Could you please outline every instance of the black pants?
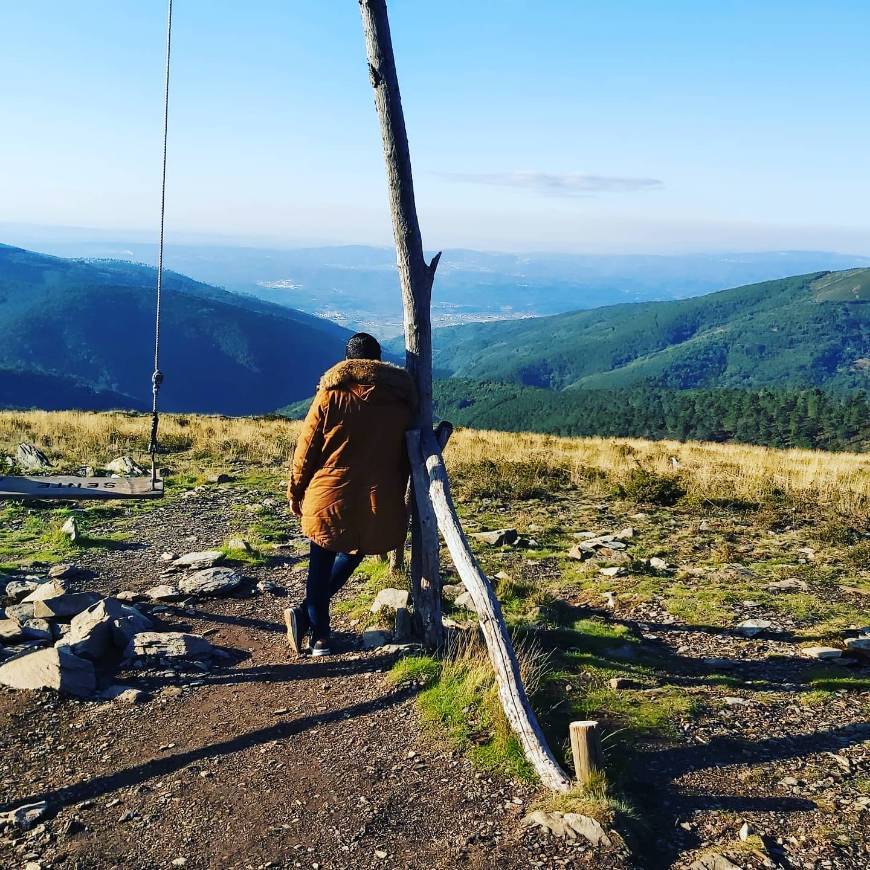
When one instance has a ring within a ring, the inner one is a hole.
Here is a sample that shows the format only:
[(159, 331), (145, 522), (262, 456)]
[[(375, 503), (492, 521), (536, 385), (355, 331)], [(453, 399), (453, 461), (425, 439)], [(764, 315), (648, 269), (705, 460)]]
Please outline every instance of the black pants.
[(345, 554), (328, 551), (311, 541), (305, 601), (301, 604), (310, 624), (312, 642), (329, 639), (330, 627), (329, 606), (331, 597), (344, 585), (364, 558), (362, 554)]

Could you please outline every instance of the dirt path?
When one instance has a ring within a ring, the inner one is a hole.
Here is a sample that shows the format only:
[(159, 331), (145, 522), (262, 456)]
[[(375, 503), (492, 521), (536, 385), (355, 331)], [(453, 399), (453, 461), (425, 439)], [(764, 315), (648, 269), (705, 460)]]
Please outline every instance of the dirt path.
[[(342, 634), (342, 653), (322, 661), (290, 659), (280, 618), (282, 608), (300, 596), (302, 577), (297, 555), (268, 566), (245, 569), (246, 585), (234, 598), (167, 607), (157, 613), (164, 626), (206, 634), (212, 643), (232, 652), (232, 662), (206, 673), (175, 671), (122, 672), (110, 679), (147, 690), (152, 700), (136, 705), (63, 699), (49, 693), (0, 692), (1, 809), (47, 799), (51, 814), (32, 831), (0, 838), (0, 866), (14, 868), (304, 867), (308, 868), (589, 867), (627, 866), (614, 857), (596, 856), (590, 847), (546, 839), (518, 827), (535, 793), (529, 787), (477, 774), (465, 759), (422, 732), (410, 690), (394, 689), (383, 677), (395, 656), (358, 650), (354, 634)], [(144, 589), (159, 581), (161, 551), (181, 552), (218, 545), (239, 527), (239, 506), (256, 502), (256, 493), (232, 487), (212, 488), (189, 498), (164, 504), (123, 521), (128, 541), (105, 553), (86, 555), (78, 562), (95, 573), (79, 585), (105, 593)], [(255, 583), (267, 577), (287, 589), (287, 598), (257, 593)], [(103, 533), (117, 530), (117, 522), (107, 522)]]

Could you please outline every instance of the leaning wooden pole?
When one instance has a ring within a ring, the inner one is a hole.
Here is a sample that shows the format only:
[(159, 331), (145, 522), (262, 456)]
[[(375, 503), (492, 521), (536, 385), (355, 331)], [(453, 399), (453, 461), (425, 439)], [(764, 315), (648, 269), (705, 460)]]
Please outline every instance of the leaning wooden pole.
[[(364, 32), (370, 77), (380, 124), (388, 181), (389, 197), (404, 311), (406, 366), (416, 384), (420, 399), (414, 428), (432, 431), (432, 355), (430, 309), (432, 285), (440, 254), (427, 263), (425, 258), (415, 201), (410, 155), (385, 0), (359, 0)], [(443, 638), (437, 528), (432, 524), (422, 521), (413, 498), (411, 529), (411, 584), (418, 630), (427, 645), (434, 648), (441, 645)]]
[(521, 745), (525, 755), (545, 786), (558, 791), (567, 791), (572, 784), (551, 753), (523, 686), (518, 662), (498, 601), (491, 584), (474, 557), (460, 523), (453, 502), (446, 470), (438, 443), (430, 430), (408, 432), (406, 436), (415, 480), (421, 479), (418, 494), (427, 485), (426, 496), (420, 501), (430, 505), (459, 575), (471, 597), (479, 617), (480, 625), (495, 671), (501, 704), (508, 720)]

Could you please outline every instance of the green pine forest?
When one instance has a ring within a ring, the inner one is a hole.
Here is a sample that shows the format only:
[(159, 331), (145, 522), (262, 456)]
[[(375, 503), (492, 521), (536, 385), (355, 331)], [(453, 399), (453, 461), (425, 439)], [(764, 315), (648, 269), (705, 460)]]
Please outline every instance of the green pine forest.
[(451, 379), (435, 383), (435, 409), (438, 416), (461, 426), (576, 436), (617, 436), (664, 439), (744, 442), (782, 448), (793, 447), (859, 451), (870, 449), (870, 403), (865, 392), (832, 394), (819, 389), (704, 389), (676, 390), (649, 386), (621, 389), (555, 391), (501, 383)]

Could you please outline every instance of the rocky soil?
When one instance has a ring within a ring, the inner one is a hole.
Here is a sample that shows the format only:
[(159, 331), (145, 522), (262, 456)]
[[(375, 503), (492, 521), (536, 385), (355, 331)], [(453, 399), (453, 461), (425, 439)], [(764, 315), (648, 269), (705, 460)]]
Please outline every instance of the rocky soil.
[[(630, 866), (620, 851), (594, 849), (587, 841), (567, 842), (524, 827), (521, 823), (537, 793), (531, 786), (479, 774), (460, 754), (422, 730), (414, 704), (414, 689), (395, 689), (383, 678), (397, 654), (362, 650), (359, 637), (338, 619), (339, 654), (324, 660), (296, 659), (287, 650), (281, 611), (302, 594), (305, 562), (292, 544), (267, 566), (241, 567), (245, 582), (227, 597), (135, 604), (161, 630), (202, 635), (227, 657), (206, 667), (187, 662), (131, 668), (120, 661), (98, 668), (98, 690), (118, 684), (142, 691), (111, 701), (63, 697), (54, 691), (0, 691), (0, 813), (33, 807), (5, 821), (0, 838), (0, 866), (12, 868), (241, 867), (368, 868)], [(239, 506), (257, 506), (263, 494), (233, 486), (212, 486), (144, 513), (110, 522), (93, 534), (125, 528), (127, 541), (104, 553), (83, 553), (67, 589), (108, 595), (143, 591), (174, 580), (160, 554), (216, 548), (237, 529)], [(295, 527), (281, 503), (268, 505)], [(270, 581), (274, 591), (258, 591), (260, 581)]]
[[(691, 576), (698, 521), (694, 520), (689, 544), (680, 523), (574, 499), (498, 514), (478, 517), (483, 533), (512, 521), (521, 535), (479, 544), (493, 549), (486, 565), (534, 583), (550, 582), (564, 570), (558, 559), (532, 558), (554, 516), (571, 529), (633, 527), (636, 535), (600, 541), (616, 571), (598, 574), (607, 590), (586, 579), (562, 585), (559, 606), (627, 630), (626, 679), (635, 660), (656, 674), (632, 698), (649, 702), (675, 687), (698, 702), (670, 738), (640, 735), (627, 748), (629, 794), (641, 819), (623, 829), (634, 855), (616, 845), (593, 847), (583, 836), (567, 840), (522, 823), (542, 797), (533, 786), (480, 773), (459, 753), (421, 727), (414, 701), (415, 688), (394, 688), (384, 676), (401, 652), (362, 648), (359, 626), (338, 618), (339, 654), (325, 660), (293, 659), (286, 646), (281, 611), (302, 595), (305, 542), (294, 533), (264, 565), (233, 565), (243, 581), (221, 598), (182, 593), (177, 600), (135, 603), (160, 632), (188, 632), (205, 637), (220, 654), (208, 663), (125, 662), (121, 654), (97, 667), (98, 690), (120, 683), (145, 694), (91, 701), (0, 687), (0, 813), (35, 804), (31, 820), (8, 820), (0, 837), (0, 866), (14, 868), (188, 867), (423, 868), (679, 867), (712, 870), (765, 867), (862, 870), (870, 864), (870, 693), (858, 687), (808, 692), (808, 679), (820, 662), (802, 653), (801, 619), (748, 600), (734, 603), (732, 627), (676, 617), (662, 595), (629, 596), (641, 542), (658, 535), (675, 551), (650, 571)], [(66, 589), (105, 596), (178, 585), (187, 572), (165, 574), (169, 561), (161, 555), (214, 549), (239, 533), (264, 503), (277, 524), (298, 529), (282, 503), (254, 487), (230, 483), (199, 488), (147, 510), (113, 514), (92, 535), (126, 534), (106, 549), (82, 550)], [(804, 540), (786, 531), (761, 543), (799, 561)], [(870, 676), (862, 658), (850, 658), (839, 670), (846, 676)], [(832, 599), (859, 594), (833, 586), (824, 593)], [(733, 582), (743, 580), (736, 555)], [(359, 593), (352, 581), (341, 595)]]

